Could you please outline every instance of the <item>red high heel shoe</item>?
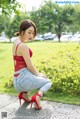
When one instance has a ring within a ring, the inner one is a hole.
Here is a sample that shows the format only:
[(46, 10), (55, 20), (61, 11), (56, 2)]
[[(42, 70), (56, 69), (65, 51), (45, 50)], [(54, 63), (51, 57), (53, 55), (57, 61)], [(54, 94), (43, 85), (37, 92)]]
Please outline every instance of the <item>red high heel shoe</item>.
[(21, 92), (18, 96), (20, 103), (21, 106), (21, 99), (25, 100), (24, 101), (29, 103), (31, 101), (29, 101), (22, 96), (23, 94), (24, 93), (28, 94), (26, 93), (28, 92)]
[(33, 95), (31, 99), (31, 109), (32, 107), (33, 102), (35, 102), (37, 106), (37, 108), (34, 108), (38, 110), (42, 109), (41, 105), (40, 107), (39, 105), (36, 98), (37, 96), (42, 97), (42, 95), (41, 95), (37, 93), (38, 94)]

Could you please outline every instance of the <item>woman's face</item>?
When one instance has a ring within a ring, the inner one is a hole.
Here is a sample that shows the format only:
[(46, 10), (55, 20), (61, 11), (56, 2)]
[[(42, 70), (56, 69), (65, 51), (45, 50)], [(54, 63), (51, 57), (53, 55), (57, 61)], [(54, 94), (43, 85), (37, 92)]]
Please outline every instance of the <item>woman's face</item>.
[(24, 39), (28, 41), (34, 40), (33, 39), (35, 35), (35, 31), (33, 26), (32, 26), (30, 27), (26, 30), (25, 31), (23, 35)]

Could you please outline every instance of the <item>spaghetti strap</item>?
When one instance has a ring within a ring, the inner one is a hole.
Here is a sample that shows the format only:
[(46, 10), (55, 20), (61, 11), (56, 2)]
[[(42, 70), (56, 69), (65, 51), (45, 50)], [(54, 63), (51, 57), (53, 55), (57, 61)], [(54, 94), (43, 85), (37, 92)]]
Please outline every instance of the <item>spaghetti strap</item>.
[(21, 42), (16, 46), (15, 55), (17, 55), (17, 49), (19, 45), (20, 43), (21, 45)]

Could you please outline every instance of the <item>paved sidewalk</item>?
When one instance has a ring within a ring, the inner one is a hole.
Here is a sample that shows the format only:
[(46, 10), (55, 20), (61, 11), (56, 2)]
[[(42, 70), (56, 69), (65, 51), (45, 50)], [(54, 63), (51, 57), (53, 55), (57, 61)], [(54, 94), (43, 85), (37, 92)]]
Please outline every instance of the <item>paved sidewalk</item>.
[(23, 101), (21, 106), (20, 107), (19, 102), (17, 98), (17, 97), (7, 95), (3, 94), (0, 94), (0, 119), (80, 119), (80, 106), (74, 105), (65, 104), (53, 102), (47, 101), (43, 101), (41, 102), (42, 104), (43, 109), (41, 110), (36, 110), (32, 108), (31, 110), (30, 106), (31, 105), (23, 102), (25, 101)]

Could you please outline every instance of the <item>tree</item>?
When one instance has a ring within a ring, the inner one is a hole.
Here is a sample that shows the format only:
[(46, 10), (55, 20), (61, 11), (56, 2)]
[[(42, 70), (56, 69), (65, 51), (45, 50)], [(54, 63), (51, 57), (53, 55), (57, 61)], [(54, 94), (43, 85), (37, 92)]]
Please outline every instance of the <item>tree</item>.
[(22, 20), (27, 19), (29, 18), (27, 13), (22, 13), (18, 15), (15, 15), (13, 19), (12, 19), (8, 25), (6, 30), (5, 31), (5, 32), (10, 39), (12, 37), (15, 36), (14, 34), (19, 31), (19, 27)]
[(14, 12), (18, 14), (19, 10), (18, 11), (18, 7), (22, 7), (21, 6), (18, 2), (15, 1), (17, 0), (0, 0), (0, 8), (2, 11), (2, 13), (4, 13), (8, 15), (13, 13)]
[(75, 11), (74, 14), (73, 25), (70, 26), (70, 30), (71, 30), (73, 34), (78, 31), (80, 31), (80, 4), (78, 4), (74, 6)]
[(16, 15), (16, 13), (18, 17), (20, 13), (21, 14), (20, 8), (23, 7), (17, 2), (15, 1), (17, 0), (0, 0), (0, 10), (2, 10), (0, 14), (0, 35), (3, 31), (7, 34), (5, 35), (9, 35), (7, 36), (10, 37), (12, 36), (12, 30), (14, 33), (14, 29), (12, 29), (12, 25), (13, 15)]
[(74, 9), (73, 7), (69, 5), (63, 6), (60, 7), (59, 5), (55, 4), (54, 4), (52, 0), (47, 0), (49, 1), (44, 1), (45, 5), (44, 3), (38, 10), (33, 10), (30, 15), (32, 20), (36, 23), (38, 30), (39, 33), (52, 32), (56, 33), (56, 34), (58, 38), (60, 43), (60, 41), (61, 33), (66, 30), (67, 30), (67, 26), (71, 25), (73, 23), (73, 19)]
[(55, 14), (54, 21), (53, 28), (56, 33), (58, 37), (60, 43), (61, 32), (62, 34), (63, 31), (67, 31), (67, 26), (71, 25), (72, 23), (73, 25), (73, 18), (74, 12), (74, 8), (70, 6), (66, 5), (62, 7), (57, 6), (59, 7), (56, 6), (55, 9), (54, 13), (55, 12), (54, 16)]
[(53, 17), (53, 12), (54, 6), (52, 1), (51, 0), (47, 1), (49, 2), (45, 1), (43, 3), (38, 10), (35, 10), (35, 9), (31, 11), (30, 15), (32, 20), (35, 22), (37, 27), (38, 33), (40, 33), (44, 34), (46, 32), (51, 32), (52, 31)]
[(7, 29), (10, 19), (7, 15), (6, 17), (5, 14), (1, 14), (0, 17), (0, 36), (3, 31), (5, 32), (6, 28)]

